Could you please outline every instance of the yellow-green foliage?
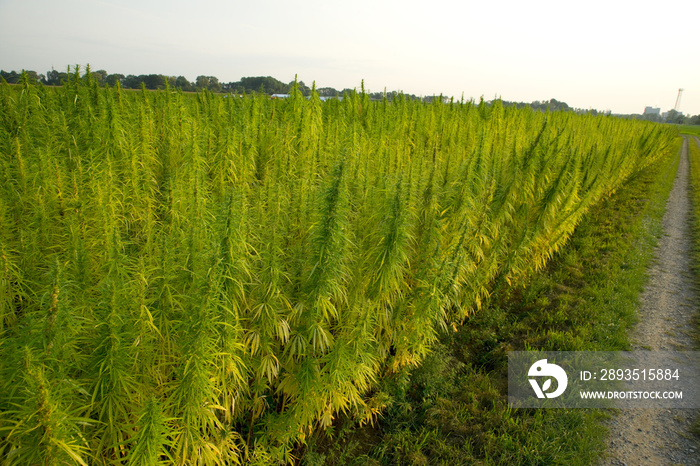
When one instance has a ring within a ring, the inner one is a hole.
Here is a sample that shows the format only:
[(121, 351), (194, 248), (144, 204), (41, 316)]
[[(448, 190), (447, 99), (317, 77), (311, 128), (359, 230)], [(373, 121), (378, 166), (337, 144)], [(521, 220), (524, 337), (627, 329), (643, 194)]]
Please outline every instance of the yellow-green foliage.
[(496, 279), (517, 284), (563, 245), (589, 207), (611, 193), (636, 172), (669, 152), (675, 132), (661, 125), (598, 116), (540, 112), (469, 102), (423, 104), (399, 97), (391, 102), (371, 102), (364, 92), (325, 102), (296, 93), (288, 100), (274, 101), (262, 96), (243, 97), (102, 89), (76, 71), (71, 81), (58, 90), (31, 85), (0, 86), (0, 464), (226, 464), (291, 460), (292, 448), (318, 426), (328, 426), (340, 412), (369, 422), (382, 409), (383, 399), (368, 395), (379, 376), (423, 359), (440, 329), (455, 325), (478, 307)]

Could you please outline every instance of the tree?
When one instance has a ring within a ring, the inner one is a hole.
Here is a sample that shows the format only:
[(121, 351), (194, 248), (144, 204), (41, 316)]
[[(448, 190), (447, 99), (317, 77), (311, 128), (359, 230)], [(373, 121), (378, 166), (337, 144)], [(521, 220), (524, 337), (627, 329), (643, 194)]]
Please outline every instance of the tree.
[(109, 74), (105, 79), (105, 84), (110, 86), (111, 87), (115, 87), (117, 83), (118, 81), (120, 85), (124, 86), (125, 75), (121, 74)]
[(209, 77), (201, 75), (196, 78), (196, 83), (195, 85), (197, 90), (200, 90), (208, 88), (209, 84)]
[[(311, 94), (311, 90), (308, 86), (307, 87), (303, 81), (298, 81), (297, 84), (299, 90), (304, 96), (308, 96)], [(288, 86), (290, 90), (291, 89), (295, 81), (291, 81)]]
[(231, 89), (242, 89), (247, 93), (261, 91), (267, 94), (285, 94), (289, 92), (290, 86), (289, 86), (274, 78), (269, 76), (265, 77), (243, 77), (240, 82), (229, 83), (228, 87)]
[(21, 77), (21, 73), (17, 73), (15, 70), (8, 72), (0, 70), (0, 75), (7, 83), (11, 84), (15, 84), (19, 82)]
[(158, 74), (150, 74), (148, 75), (143, 75), (139, 76), (140, 82), (144, 83), (147, 89), (155, 90), (156, 89), (163, 89), (166, 78), (164, 75)]
[(123, 87), (133, 89), (138, 89), (140, 86), (141, 81), (140, 80), (138, 76), (132, 75), (127, 75), (123, 80), (122, 85), (123, 83)]
[(326, 97), (336, 97), (340, 95), (339, 91), (334, 88), (330, 87), (325, 87), (317, 89), (317, 94), (318, 92), (319, 96)]
[(181, 90), (186, 91), (191, 91), (193, 88), (192, 83), (191, 83), (183, 76), (178, 76), (175, 80), (174, 87)]
[(677, 124), (682, 124), (684, 119), (683, 114), (679, 112), (674, 109), (672, 109), (667, 112), (666, 119), (667, 124), (668, 123)]
[(46, 85), (58, 86), (62, 85), (63, 80), (67, 79), (68, 75), (64, 72), (59, 72), (53, 69), (46, 73)]
[(34, 84), (39, 82), (46, 83), (46, 80), (44, 76), (39, 74), (35, 71), (29, 70), (22, 70), (21, 72), (13, 71), (15, 70), (9, 72), (0, 70), (0, 75), (7, 83), (11, 84), (15, 84), (21, 82), (22, 74), (26, 74), (28, 79), (30, 83)]
[(104, 70), (99, 70), (92, 72), (92, 77), (97, 81), (100, 86), (104, 86), (108, 73)]
[(213, 76), (209, 76), (208, 79), (209, 79), (208, 88), (211, 91), (216, 92), (220, 92), (221, 90), (221, 85), (218, 80), (218, 78)]
[(39, 74), (35, 71), (27, 70), (23, 70), (23, 71), (28, 77), (30, 83), (36, 83), (42, 80)]

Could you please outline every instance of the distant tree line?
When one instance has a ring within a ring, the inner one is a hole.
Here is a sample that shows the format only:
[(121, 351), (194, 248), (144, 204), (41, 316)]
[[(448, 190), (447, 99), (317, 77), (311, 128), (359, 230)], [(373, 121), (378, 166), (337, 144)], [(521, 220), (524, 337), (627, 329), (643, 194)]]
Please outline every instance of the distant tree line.
[[(131, 89), (140, 89), (142, 85), (147, 89), (153, 90), (164, 89), (166, 80), (170, 88), (190, 92), (200, 91), (206, 89), (213, 92), (221, 92), (239, 94), (247, 94), (258, 92), (270, 95), (277, 94), (287, 94), (291, 92), (295, 81), (285, 83), (270, 76), (242, 77), (239, 81), (224, 83), (220, 82), (216, 76), (198, 76), (193, 83), (183, 76), (168, 76), (160, 74), (137, 75), (111, 74), (104, 70), (90, 71), (91, 77), (101, 86), (107, 85), (113, 88), (118, 83), (122, 88)], [(71, 76), (75, 71), (60, 72), (53, 69), (45, 74), (40, 74), (34, 71), (24, 71), (31, 82), (39, 82), (45, 85), (59, 86)], [(422, 98), (412, 94), (404, 94), (396, 91), (368, 93), (371, 100), (381, 100), (385, 97), (390, 101), (400, 95), (407, 99), (417, 100)], [(356, 90), (347, 88), (340, 91), (331, 87), (316, 88), (317, 93), (323, 97), (338, 97)], [(14, 84), (20, 82), (22, 72), (0, 70), (0, 75), (7, 83)], [(311, 94), (311, 88), (302, 81), (298, 81), (297, 86), (300, 92), (307, 97)], [(422, 100), (431, 101), (433, 97), (423, 97)]]
[[(247, 94), (255, 92), (261, 92), (267, 94), (286, 94), (290, 92), (294, 82), (286, 84), (272, 77), (244, 77), (239, 81), (223, 83), (215, 76), (200, 75), (192, 82), (183, 76), (168, 76), (160, 74), (132, 75), (127, 75), (116, 73), (111, 74), (104, 70), (89, 71), (92, 78), (101, 86), (115, 87), (118, 83), (122, 88), (131, 89), (140, 89), (143, 85), (146, 89), (153, 90), (164, 89), (166, 80), (170, 88), (190, 92), (200, 91), (206, 89), (213, 92), (218, 92)], [(74, 73), (70, 70), (62, 72), (53, 69), (44, 74), (40, 74), (34, 71), (25, 71), (30, 81), (52, 86), (59, 86)], [(14, 84), (20, 82), (22, 72), (0, 70), (0, 75), (7, 83)], [(339, 96), (344, 92), (327, 87), (316, 90), (322, 96)], [(311, 95), (311, 89), (303, 81), (298, 81), (297, 86), (303, 95)]]
[(682, 113), (674, 109), (672, 109), (667, 112), (661, 115), (657, 114), (645, 114), (640, 116), (641, 119), (658, 122), (663, 122), (677, 124), (685, 124), (700, 125), (700, 115), (692, 116), (686, 116)]
[[(85, 73), (89, 72), (91, 77), (101, 86), (115, 87), (118, 83), (124, 89), (139, 89), (143, 86), (147, 89), (153, 90), (164, 89), (166, 81), (171, 89), (176, 89), (186, 92), (195, 92), (205, 90), (243, 95), (256, 92), (270, 95), (277, 94), (290, 94), (295, 82), (284, 83), (270, 76), (242, 77), (239, 81), (224, 83), (220, 82), (217, 77), (200, 75), (192, 82), (183, 76), (168, 76), (160, 74), (135, 75), (111, 74), (104, 70), (93, 71), (86, 68)], [(553, 99), (547, 101), (534, 101), (530, 103), (501, 101), (504, 106), (529, 107), (539, 111), (573, 111), (577, 113), (601, 113), (593, 109), (574, 109), (566, 103)], [(60, 86), (76, 71), (69, 68), (65, 73), (52, 69), (45, 74), (24, 70), (30, 81), (52, 86)], [(641, 115), (617, 115), (639, 119), (650, 119), (672, 123), (700, 125), (700, 115), (686, 116), (674, 110), (670, 110), (664, 117)], [(421, 97), (396, 91), (385, 92), (368, 92), (370, 99), (380, 101), (385, 98), (390, 101), (396, 98), (400, 98), (430, 102), (436, 99), (447, 100), (441, 96), (427, 96)], [(340, 91), (331, 87), (322, 87), (315, 90), (322, 97), (339, 97), (346, 93), (353, 93), (355, 89), (346, 88)], [(20, 83), (22, 72), (0, 70), (0, 77), (10, 84)], [(297, 87), (304, 96), (311, 95), (311, 89), (302, 81), (297, 81)]]
[[(555, 99), (551, 99), (548, 101), (534, 101), (530, 103), (514, 102), (502, 101), (503, 106), (514, 106), (517, 108), (531, 107), (535, 110), (546, 111), (574, 111), (581, 112), (581, 110), (578, 110), (571, 107), (565, 102), (561, 102)], [(593, 110), (593, 112), (598, 113), (597, 111)], [(588, 113), (588, 110), (584, 111)]]
[[(608, 114), (611, 112), (600, 112), (594, 109), (577, 109), (570, 107), (567, 103), (558, 101), (555, 98), (548, 101), (534, 101), (531, 103), (503, 102), (503, 106), (512, 105), (518, 108), (529, 107), (539, 111), (572, 111), (578, 113), (590, 113), (594, 115), (603, 113)], [(700, 125), (700, 115), (692, 116), (683, 115), (682, 113), (672, 109), (665, 113), (663, 117), (658, 115), (644, 115), (640, 114), (624, 115), (616, 115), (614, 116), (629, 118), (677, 124), (685, 124)]]

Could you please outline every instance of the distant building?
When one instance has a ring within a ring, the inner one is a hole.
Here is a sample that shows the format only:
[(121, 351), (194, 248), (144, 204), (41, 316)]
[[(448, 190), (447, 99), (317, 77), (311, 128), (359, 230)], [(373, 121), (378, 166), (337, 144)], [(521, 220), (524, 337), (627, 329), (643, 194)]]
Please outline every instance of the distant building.
[(643, 115), (646, 116), (656, 116), (660, 117), (661, 115), (661, 109), (648, 106), (646, 106)]
[(285, 99), (290, 97), (290, 95), (288, 94), (272, 94), (271, 97), (273, 99)]

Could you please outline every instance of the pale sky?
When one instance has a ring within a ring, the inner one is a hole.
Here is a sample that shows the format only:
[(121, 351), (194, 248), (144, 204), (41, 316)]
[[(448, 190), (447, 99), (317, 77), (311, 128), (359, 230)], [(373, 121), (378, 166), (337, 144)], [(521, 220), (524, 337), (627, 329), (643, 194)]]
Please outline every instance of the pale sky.
[(199, 0), (0, 0), (0, 68), (6, 71), (27, 69), (45, 73), (53, 67), (62, 72), (70, 65), (89, 63), (93, 70), (103, 69), (110, 73), (182, 75), (193, 82), (198, 75), (214, 75), (222, 82), (237, 81), (246, 76), (271, 76), (287, 83), (297, 76), (309, 86), (314, 80), (318, 87), (359, 88), (363, 78), (368, 91), (398, 90), (417, 95), (443, 94), (468, 99), (500, 97), (508, 101), (561, 100), (576, 108), (610, 110), (616, 113), (642, 113), (645, 106), (661, 107), (663, 112), (674, 107), (679, 88), (685, 88), (679, 110), (688, 115), (700, 115), (700, 0), (679, 0), (497, 1), (333, 0)]

